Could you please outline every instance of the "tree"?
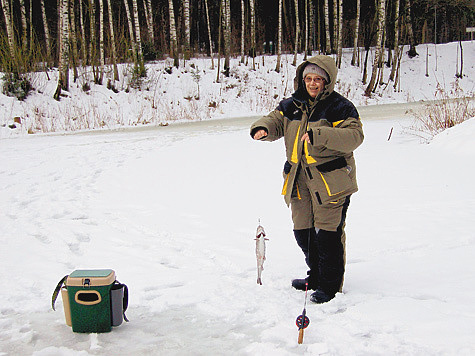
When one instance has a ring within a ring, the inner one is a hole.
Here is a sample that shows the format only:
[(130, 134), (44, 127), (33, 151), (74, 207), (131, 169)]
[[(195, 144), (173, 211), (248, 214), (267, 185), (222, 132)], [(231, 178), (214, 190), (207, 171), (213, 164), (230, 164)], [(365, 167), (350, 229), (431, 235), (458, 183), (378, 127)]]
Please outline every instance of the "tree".
[(60, 22), (60, 31), (59, 35), (60, 39), (59, 74), (58, 84), (57, 89), (53, 97), (59, 101), (60, 97), (61, 91), (62, 90), (68, 91), (69, 87), (69, 21), (69, 0), (60, 0), (59, 6)]
[(296, 28), (295, 36), (295, 40), (294, 59), (292, 65), (295, 66), (296, 66), (297, 62), (297, 57), (299, 41), (299, 34), (300, 30), (299, 19), (299, 15), (298, 0), (294, 0), (295, 8)]
[(245, 58), (244, 54), (245, 48), (244, 50), (245, 42), (245, 5), (244, 0), (241, 0), (241, 58), (240, 63), (244, 63), (244, 58)]
[(389, 78), (390, 81), (394, 81), (396, 71), (398, 64), (397, 62), (399, 58), (399, 26), (400, 22), (399, 15), (399, 10), (400, 2), (399, 0), (395, 0), (395, 13), (394, 34), (394, 58), (392, 62), (392, 67), (391, 72)]
[(9, 48), (11, 56), (14, 57), (15, 53), (15, 42), (13, 26), (13, 19), (12, 19), (9, 0), (1, 0), (3, 12), (4, 14), (8, 40)]
[(74, 13), (75, 1), (76, 0), (70, 0), (69, 5), (70, 6), (69, 10), (70, 16), (69, 15), (70, 23), (70, 43), (72, 47), (71, 60), (73, 68), (74, 78), (74, 82), (78, 79), (79, 75), (78, 74), (77, 66), (78, 62), (77, 37), (76, 25)]
[(256, 46), (256, 40), (255, 19), (255, 5), (254, 0), (250, 0), (250, 9), (251, 29), (251, 49), (250, 49), (253, 62), (252, 67), (253, 70), (255, 70), (255, 66)]
[(416, 48), (415, 40), (413, 31), (411, 13), (411, 2), (410, 0), (406, 0), (406, 23), (409, 40), (410, 50), (409, 48), (408, 55), (411, 59), (412, 58), (418, 55)]
[(283, 0), (279, 0), (279, 5), (278, 26), (278, 31), (277, 52), (277, 61), (275, 71), (279, 73), (280, 71), (281, 60), (282, 44), (282, 6)]
[(360, 65), (359, 61), (358, 48), (359, 27), (360, 17), (360, 0), (356, 0), (356, 10), (355, 29), (354, 34), (353, 49), (353, 53), (351, 63), (354, 67), (356, 65), (358, 66)]
[(105, 64), (104, 42), (104, 4), (103, 0), (100, 0), (99, 3), (99, 46), (100, 62), (100, 66), (98, 78), (98, 83), (102, 85), (103, 79), (103, 75)]
[(191, 48), (190, 41), (191, 43), (190, 34), (190, 5), (189, 0), (183, 0), (183, 10), (185, 26), (185, 50), (184, 57), (186, 60), (190, 59), (190, 52)]
[(213, 47), (213, 45), (211, 35), (210, 22), (209, 17), (208, 4), (208, 0), (204, 0), (205, 2), (205, 8), (207, 25), (209, 42), (210, 54), (212, 65), (211, 69), (214, 69)]
[(134, 29), (132, 20), (128, 3), (128, 0), (123, 0), (124, 2), (128, 23), (129, 35), (132, 48), (132, 54), (134, 63), (138, 63), (138, 61), (137, 54), (135, 50), (136, 46), (135, 41)]
[(224, 72), (226, 76), (229, 76), (230, 66), (231, 44), (231, 23), (230, 4), (230, 0), (223, 0), (223, 9), (224, 13), (223, 20), (223, 30), (225, 46), (224, 47), (225, 60), (224, 65)]
[(26, 52), (28, 41), (28, 37), (27, 33), (29, 32), (27, 30), (28, 26), (27, 24), (26, 15), (25, 0), (20, 0), (20, 8), (22, 27), (22, 48), (23, 52)]
[(79, 2), (80, 22), (81, 42), (81, 47), (82, 55), (83, 65), (86, 65), (88, 60), (86, 49), (85, 29), (84, 27), (83, 8), (83, 1), (81, 0)]
[(145, 15), (147, 26), (149, 38), (149, 41), (152, 45), (154, 42), (154, 26), (152, 8), (151, 4), (151, 0), (144, 0), (143, 6), (144, 4)]
[(324, 5), (325, 27), (326, 41), (325, 54), (330, 54), (332, 45), (331, 44), (330, 34), (329, 23), (329, 13), (328, 0), (324, 0)]
[(170, 42), (171, 57), (174, 58), (174, 66), (178, 68), (179, 66), (178, 52), (177, 45), (177, 35), (175, 21), (173, 2), (173, 0), (168, 0), (169, 6), (169, 10)]
[(343, 39), (342, 29), (343, 21), (343, 0), (338, 0), (338, 26), (337, 55), (337, 59), (336, 63), (338, 68), (340, 68), (341, 67)]
[[(45, 35), (46, 56), (46, 61), (48, 65), (48, 66), (52, 63), (50, 62), (51, 56), (50, 58), (51, 51), (50, 36), (48, 23), (44, 4), (44, 0), (41, 0), (41, 4), (40, 2), (41, 7), (43, 24), (43, 27)], [(4, 0), (2, 0), (3, 3)]]
[(386, 15), (385, 10), (385, 6), (386, 0), (380, 0), (379, 7), (378, 5), (377, 12), (378, 23), (377, 32), (377, 41), (374, 59), (373, 63), (372, 74), (370, 81), (365, 91), (366, 96), (370, 97), (376, 83), (378, 70), (381, 64), (381, 59), (383, 51), (383, 34), (385, 26), (385, 17)]
[(112, 13), (112, 9), (111, 0), (107, 0), (108, 10), (109, 24), (110, 36), (110, 40), (112, 51), (112, 58), (113, 64), (114, 78), (113, 76), (114, 81), (118, 81), (119, 80), (119, 76), (117, 64), (116, 39), (115, 41), (114, 22)]
[(138, 63), (137, 63), (140, 76), (144, 75), (145, 73), (143, 58), (142, 48), (141, 41), (141, 36), (139, 19), (138, 12), (137, 0), (132, 0), (135, 29), (136, 42), (135, 40), (137, 55)]

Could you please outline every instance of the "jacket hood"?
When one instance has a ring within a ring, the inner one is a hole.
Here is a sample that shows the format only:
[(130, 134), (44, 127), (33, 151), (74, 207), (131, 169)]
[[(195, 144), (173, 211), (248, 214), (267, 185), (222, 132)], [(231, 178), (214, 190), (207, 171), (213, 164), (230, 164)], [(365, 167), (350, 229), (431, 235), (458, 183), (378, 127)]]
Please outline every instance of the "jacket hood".
[(329, 96), (334, 90), (335, 85), (338, 71), (336, 64), (332, 57), (324, 55), (317, 55), (300, 64), (296, 70), (296, 75), (294, 79), (294, 86), (295, 92), (293, 96), (298, 99), (309, 98), (309, 96), (306, 90), (302, 75), (304, 69), (307, 65), (311, 63), (316, 65), (320, 67), (326, 71), (329, 76), (330, 82), (325, 84), (324, 90), (320, 96), (320, 100), (322, 100)]

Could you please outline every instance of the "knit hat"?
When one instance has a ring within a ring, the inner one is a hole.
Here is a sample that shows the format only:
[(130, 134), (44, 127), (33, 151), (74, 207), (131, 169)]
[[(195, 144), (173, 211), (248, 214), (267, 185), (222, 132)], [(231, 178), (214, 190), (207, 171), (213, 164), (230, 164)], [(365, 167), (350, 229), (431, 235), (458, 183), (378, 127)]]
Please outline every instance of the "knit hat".
[(315, 64), (311, 63), (307, 64), (309, 65), (306, 65), (303, 71), (302, 78), (305, 78), (307, 74), (312, 73), (316, 74), (320, 76), (325, 79), (325, 80), (328, 84), (330, 82), (329, 77), (326, 71), (320, 67)]

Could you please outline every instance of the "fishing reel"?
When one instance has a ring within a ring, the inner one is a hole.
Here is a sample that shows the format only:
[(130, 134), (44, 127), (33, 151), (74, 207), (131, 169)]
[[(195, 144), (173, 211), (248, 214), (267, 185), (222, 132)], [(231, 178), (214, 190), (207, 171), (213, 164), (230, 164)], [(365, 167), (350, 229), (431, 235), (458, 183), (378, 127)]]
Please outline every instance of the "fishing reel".
[(305, 315), (301, 314), (303, 315), (299, 315), (296, 320), (296, 324), (299, 329), (303, 329), (307, 328), (310, 322), (309, 318)]

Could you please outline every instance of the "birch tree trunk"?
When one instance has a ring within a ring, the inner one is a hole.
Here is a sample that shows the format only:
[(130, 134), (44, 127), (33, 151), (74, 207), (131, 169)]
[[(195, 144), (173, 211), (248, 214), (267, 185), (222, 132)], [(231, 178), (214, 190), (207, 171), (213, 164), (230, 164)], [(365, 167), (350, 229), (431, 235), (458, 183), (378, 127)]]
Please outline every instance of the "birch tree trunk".
[(399, 31), (400, 23), (399, 14), (400, 0), (395, 0), (395, 14), (394, 35), (394, 53), (391, 72), (389, 78), (390, 81), (394, 81), (395, 76), (397, 67), (397, 63), (399, 56)]
[(342, 47), (343, 37), (342, 33), (343, 17), (343, 0), (338, 0), (338, 28), (337, 55), (337, 67), (339, 68), (341, 67), (342, 55)]
[[(50, 66), (51, 62), (51, 52), (50, 37), (49, 28), (46, 15), (44, 3), (44, 0), (41, 0), (41, 7), (43, 23), (44, 30), (45, 36), (46, 53), (46, 57), (47, 65)], [(2, 0), (2, 2), (4, 1), (6, 0)]]
[(332, 46), (331, 41), (329, 25), (329, 13), (328, 0), (324, 0), (324, 7), (325, 25), (326, 41), (325, 54), (330, 54)]
[(23, 53), (26, 53), (28, 41), (28, 27), (26, 17), (26, 15), (25, 0), (20, 0), (20, 11), (21, 15), (22, 31), (22, 42), (21, 40), (22, 45), (22, 49)]
[(230, 4), (230, 0), (224, 0), (225, 5), (224, 10), (225, 10), (225, 14), (224, 19), (225, 25), (223, 28), (224, 37), (225, 43), (225, 54), (224, 71), (226, 76), (229, 76), (230, 66), (231, 43), (231, 27)]
[[(208, 6), (208, 0), (205, 0), (205, 6), (207, 25), (209, 41), (210, 55), (212, 63), (212, 65), (211, 69), (214, 69), (214, 64), (213, 49), (213, 45), (211, 35), (210, 24)], [(243, 1), (245, 0), (241, 0)]]
[(77, 38), (76, 27), (74, 12), (75, 4), (75, 0), (70, 0), (69, 4), (70, 32), (70, 42), (72, 46), (71, 60), (73, 68), (74, 81), (75, 83), (78, 78), (79, 77), (77, 68), (78, 62)]
[(279, 5), (278, 26), (278, 32), (277, 53), (277, 61), (275, 71), (279, 73), (280, 71), (282, 46), (282, 12), (283, 0), (279, 0)]
[(308, 5), (308, 1), (310, 0), (305, 0), (305, 35), (304, 42), (305, 40), (304, 48), (304, 52), (305, 52), (304, 56), (304, 60), (307, 60), (308, 45), (309, 37), (308, 30), (309, 32), (308, 19), (309, 21)]
[(79, 2), (80, 22), (81, 41), (82, 61), (83, 66), (85, 66), (88, 62), (86, 47), (85, 30), (84, 26), (83, 7), (83, 1), (81, 0)]
[(90, 28), (89, 51), (90, 64), (92, 65), (94, 74), (94, 80), (97, 81), (97, 80), (95, 69), (96, 64), (97, 66), (96, 59), (96, 47), (95, 22), (96, 24), (95, 17), (95, 4), (94, 0), (89, 0), (89, 14)]
[(110, 35), (110, 40), (112, 52), (113, 71), (114, 73), (114, 81), (118, 81), (119, 80), (119, 76), (117, 64), (116, 39), (115, 41), (115, 39), (114, 24), (112, 12), (111, 0), (107, 0), (108, 10), (109, 23)]
[(169, 0), (169, 12), (170, 34), (170, 46), (171, 54), (174, 59), (174, 66), (178, 68), (179, 66), (178, 54), (177, 43), (177, 35), (175, 21), (173, 2), (173, 0)]
[(144, 0), (144, 4), (145, 14), (148, 32), (149, 40), (152, 46), (154, 43), (154, 30), (153, 15), (152, 11), (151, 0)]
[(135, 28), (136, 42), (135, 40), (137, 54), (138, 64), (141, 73), (139, 74), (141, 75), (146, 74), (142, 71), (144, 71), (144, 67), (142, 50), (141, 39), (140, 26), (138, 12), (137, 0), (132, 0), (133, 10)]
[(12, 59), (15, 55), (15, 42), (14, 33), (9, 0), (1, 0), (3, 12), (4, 14), (8, 40), (9, 48)]
[(256, 41), (255, 20), (255, 5), (254, 0), (250, 0), (250, 9), (251, 29), (251, 53), (253, 61), (252, 69), (255, 70), (255, 66), (256, 46)]
[(407, 32), (408, 33), (410, 49), (409, 48), (408, 55), (411, 59), (412, 58), (418, 55), (417, 51), (416, 50), (415, 40), (413, 32), (412, 24), (411, 11), (411, 2), (410, 0), (406, 0), (406, 6), (407, 14), (406, 18)]
[(185, 27), (185, 51), (184, 56), (185, 60), (191, 59), (190, 58), (190, 47), (191, 49), (190, 42), (191, 42), (190, 35), (190, 5), (189, 0), (183, 0), (183, 8)]
[(99, 20), (100, 18), (99, 25), (99, 44), (100, 60), (100, 64), (98, 80), (99, 84), (102, 84), (103, 80), (103, 75), (105, 64), (104, 42), (104, 4), (103, 0), (99, 0)]
[(130, 40), (130, 44), (132, 48), (131, 52), (132, 52), (133, 59), (134, 63), (138, 63), (137, 54), (135, 48), (137, 47), (135, 41), (135, 37), (133, 24), (128, 3), (128, 0), (123, 0), (124, 2), (128, 24), (129, 34)]
[(338, 10), (337, 1), (339, 0), (333, 0), (333, 34), (332, 49), (332, 53), (336, 54), (337, 53), (338, 39)]
[(373, 63), (372, 74), (369, 84), (365, 91), (366, 96), (370, 97), (372, 93), (376, 83), (379, 65), (381, 64), (381, 58), (383, 51), (382, 44), (383, 46), (383, 34), (385, 26), (385, 6), (386, 0), (381, 0), (377, 9), (378, 16), (377, 41)]
[(61, 26), (59, 35), (61, 38), (60, 44), (61, 42), (59, 61), (59, 75), (58, 86), (53, 98), (59, 101), (61, 92), (61, 90), (68, 90), (69, 86), (69, 21), (68, 17), (69, 13), (69, 0), (60, 0), (60, 4), (59, 8), (60, 12), (60, 20)]
[(244, 0), (241, 0), (241, 58), (240, 63), (244, 63), (244, 58), (245, 58), (244, 54), (245, 40), (245, 5)]
[[(360, 13), (360, 0), (356, 0), (356, 12), (355, 27), (354, 36), (353, 49), (353, 53), (351, 63), (354, 66), (360, 66), (358, 51), (359, 53), (358, 46), (359, 31)], [(400, 0), (396, 0), (397, 2)]]
[(294, 57), (292, 65), (295, 66), (297, 65), (297, 56), (299, 41), (300, 24), (299, 23), (299, 15), (298, 0), (294, 0), (295, 8), (296, 28), (295, 38), (295, 42)]

